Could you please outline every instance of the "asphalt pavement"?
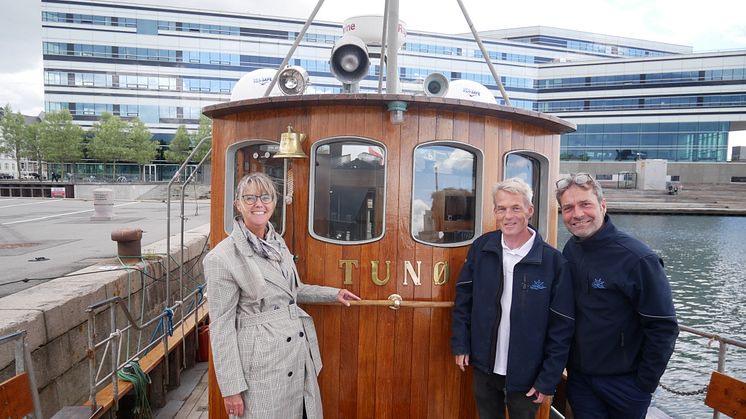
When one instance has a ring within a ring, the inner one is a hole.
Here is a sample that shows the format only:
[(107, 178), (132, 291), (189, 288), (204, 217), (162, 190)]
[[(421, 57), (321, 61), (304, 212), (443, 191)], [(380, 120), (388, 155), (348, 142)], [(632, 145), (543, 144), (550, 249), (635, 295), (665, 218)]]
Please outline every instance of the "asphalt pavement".
[[(124, 227), (139, 228), (143, 230), (142, 249), (147, 251), (147, 245), (165, 239), (167, 231), (167, 203), (158, 201), (115, 201), (113, 207), (113, 219), (106, 221), (90, 221), (95, 209), (92, 200), (48, 198), (4, 198), (0, 199), (0, 298), (102, 261), (114, 259), (117, 253), (117, 243), (111, 240), (111, 232)], [(209, 223), (210, 200), (189, 200), (185, 202), (184, 231)], [(181, 230), (180, 201), (171, 200), (171, 235), (178, 234)]]

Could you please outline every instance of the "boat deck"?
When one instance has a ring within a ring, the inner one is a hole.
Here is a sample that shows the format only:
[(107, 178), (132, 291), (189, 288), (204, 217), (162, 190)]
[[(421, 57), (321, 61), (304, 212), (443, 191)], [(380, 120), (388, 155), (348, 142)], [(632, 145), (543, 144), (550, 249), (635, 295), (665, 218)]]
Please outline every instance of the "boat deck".
[(208, 398), (208, 362), (200, 362), (193, 367), (182, 372), (180, 385), (176, 388), (168, 392), (166, 405), (161, 408), (153, 410), (153, 416), (157, 419), (169, 419), (173, 418), (184, 419), (209, 419)]
[[(155, 419), (209, 419), (208, 398), (208, 376), (207, 372), (208, 366), (206, 362), (197, 363), (193, 368), (182, 372), (181, 385), (167, 394), (167, 402), (165, 406), (158, 409), (154, 409), (154, 415)], [(671, 417), (654, 407), (650, 407), (647, 413), (646, 419), (671, 419)]]

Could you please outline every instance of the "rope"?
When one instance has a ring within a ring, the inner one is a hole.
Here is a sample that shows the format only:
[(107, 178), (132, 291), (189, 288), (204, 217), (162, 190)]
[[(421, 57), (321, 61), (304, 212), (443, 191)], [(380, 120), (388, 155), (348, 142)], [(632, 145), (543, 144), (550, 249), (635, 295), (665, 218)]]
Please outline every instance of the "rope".
[(168, 334), (169, 336), (173, 336), (173, 319), (174, 313), (173, 309), (167, 307), (165, 310), (164, 310), (167, 316), (167, 320)]
[(117, 372), (118, 378), (132, 383), (135, 391), (136, 400), (134, 409), (132, 413), (134, 418), (149, 419), (153, 417), (147, 397), (147, 385), (151, 383), (150, 379), (141, 368), (137, 359), (135, 359), (126, 364), (122, 369)]
[(203, 302), (204, 294), (204, 288), (205, 284), (202, 284), (197, 287), (197, 305), (201, 304), (202, 300)]

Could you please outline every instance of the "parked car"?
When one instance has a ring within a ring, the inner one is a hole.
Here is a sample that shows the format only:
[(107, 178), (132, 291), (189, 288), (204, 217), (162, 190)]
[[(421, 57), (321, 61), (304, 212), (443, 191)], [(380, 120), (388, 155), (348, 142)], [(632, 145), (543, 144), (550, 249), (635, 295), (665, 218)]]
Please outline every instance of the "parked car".
[(14, 177), (13, 175), (8, 173), (4, 173), (0, 172), (0, 180), (7, 180), (14, 179)]

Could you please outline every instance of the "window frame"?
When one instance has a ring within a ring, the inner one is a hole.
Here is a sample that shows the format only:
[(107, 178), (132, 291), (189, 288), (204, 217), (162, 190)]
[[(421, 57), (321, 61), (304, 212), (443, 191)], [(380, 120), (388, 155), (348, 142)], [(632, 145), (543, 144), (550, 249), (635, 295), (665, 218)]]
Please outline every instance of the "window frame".
[[(471, 245), (476, 239), (482, 235), (482, 224), (483, 220), (482, 205), (484, 194), (483, 180), (484, 162), (484, 154), (482, 150), (472, 145), (454, 140), (435, 140), (417, 144), (412, 151), (412, 179), (410, 187), (410, 207), (409, 216), (410, 220), (409, 229), (409, 236), (417, 243), (434, 247), (451, 248), (467, 246)], [(428, 146), (448, 146), (461, 149), (475, 155), (476, 161), (474, 208), (474, 234), (472, 238), (463, 242), (449, 243), (432, 243), (416, 238), (413, 231), (413, 218), (414, 186), (416, 172), (415, 159), (416, 152), (419, 148)]]
[(510, 150), (503, 155), (502, 163), (503, 170), (502, 179), (507, 180), (507, 172), (506, 170), (509, 156), (516, 155), (534, 160), (538, 163), (539, 174), (538, 181), (540, 190), (535, 190), (531, 184), (534, 196), (534, 212), (537, 216), (538, 223), (532, 227), (537, 228), (539, 234), (544, 238), (548, 237), (550, 220), (549, 213), (550, 199), (554, 199), (550, 189), (550, 165), (548, 157), (536, 151), (523, 149), (517, 150)]
[[(223, 209), (224, 219), (224, 230), (229, 236), (233, 231), (235, 190), (236, 186), (235, 182), (235, 175), (236, 153), (238, 150), (251, 145), (276, 145), (279, 149), (279, 142), (273, 140), (256, 138), (240, 140), (227, 147), (225, 157), (224, 186), (224, 205)], [(286, 231), (287, 207), (284, 199), (287, 191), (287, 184), (288, 164), (287, 159), (283, 159), (283, 174), (284, 180), (282, 190), (277, 191), (278, 196), (275, 211), (281, 206), (281, 227), (278, 232), (283, 237)]]
[[(386, 146), (383, 142), (371, 138), (352, 135), (343, 135), (339, 136), (328, 137), (315, 142), (311, 145), (310, 154), (310, 166), (308, 198), (309, 203), (308, 214), (308, 234), (313, 238), (322, 242), (338, 245), (360, 245), (377, 242), (383, 239), (386, 234), (386, 225), (388, 185), (388, 150)], [(346, 140), (367, 143), (372, 146), (382, 147), (384, 153), (383, 164), (384, 172), (383, 177), (383, 201), (381, 207), (383, 211), (381, 221), (381, 232), (380, 236), (365, 240), (350, 241), (333, 239), (316, 234), (314, 227), (316, 163), (316, 152), (319, 147), (342, 140)]]

